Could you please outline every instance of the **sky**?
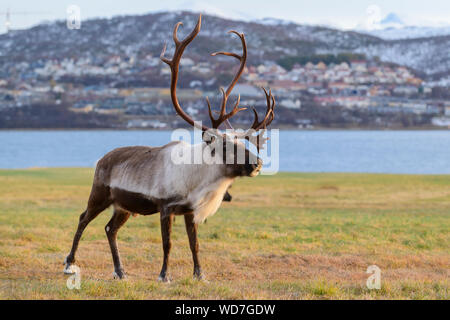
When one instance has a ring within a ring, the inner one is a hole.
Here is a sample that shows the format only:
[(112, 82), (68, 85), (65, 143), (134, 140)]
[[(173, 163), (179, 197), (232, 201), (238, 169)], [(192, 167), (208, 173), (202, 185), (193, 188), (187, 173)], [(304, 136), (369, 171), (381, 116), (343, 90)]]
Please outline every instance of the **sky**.
[(268, 17), (292, 21), (300, 23), (325, 25), (343, 29), (370, 29), (387, 14), (394, 12), (408, 25), (427, 26), (437, 26), (450, 25), (450, 0), (375, 0), (370, 1), (362, 0), (280, 0), (272, 1), (250, 0), (170, 0), (130, 0), (124, 1), (95, 0), (0, 0), (0, 33), (5, 33), (6, 12), (9, 8), (11, 15), (11, 29), (21, 29), (30, 27), (44, 21), (63, 20), (67, 19), (67, 6), (76, 5), (81, 9), (81, 20), (99, 17), (110, 17), (118, 15), (141, 14), (158, 11), (189, 9), (196, 11), (201, 11), (236, 19), (254, 20)]

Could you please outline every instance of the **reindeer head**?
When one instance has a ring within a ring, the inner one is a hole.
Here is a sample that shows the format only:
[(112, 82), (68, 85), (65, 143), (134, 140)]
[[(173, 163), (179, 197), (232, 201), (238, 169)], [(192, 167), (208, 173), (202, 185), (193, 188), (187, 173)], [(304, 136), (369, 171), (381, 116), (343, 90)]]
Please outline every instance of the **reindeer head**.
[[(202, 130), (204, 134), (203, 137), (214, 163), (221, 162), (225, 165), (227, 176), (256, 176), (260, 171), (262, 167), (262, 160), (255, 154), (250, 151), (242, 140), (247, 140), (255, 146), (258, 154), (268, 139), (263, 136), (268, 125), (273, 121), (274, 117), (275, 99), (271, 92), (263, 88), (266, 97), (267, 107), (265, 115), (263, 119), (259, 121), (258, 114), (255, 108), (253, 108), (254, 116), (254, 121), (250, 129), (244, 132), (239, 132), (233, 129), (229, 121), (233, 116), (248, 108), (239, 108), (240, 98), (239, 95), (232, 110), (227, 113), (227, 105), (228, 99), (234, 87), (245, 70), (245, 66), (247, 58), (247, 47), (244, 34), (238, 32), (233, 30), (228, 32), (236, 35), (240, 38), (243, 50), (242, 55), (228, 52), (217, 52), (212, 54), (212, 56), (223, 55), (236, 58), (240, 62), (240, 66), (235, 76), (227, 89), (221, 88), (222, 96), (220, 111), (216, 112), (217, 118), (214, 117), (209, 99), (207, 98), (208, 111), (211, 122), (211, 127), (200, 125), (191, 118), (181, 107), (177, 98), (176, 91), (178, 79), (179, 66), (184, 50), (194, 39), (200, 31), (201, 25), (201, 14), (193, 31), (182, 41), (179, 40), (177, 34), (178, 29), (182, 22), (178, 22), (174, 28), (173, 37), (175, 45), (175, 50), (172, 61), (164, 57), (166, 45), (161, 54), (161, 60), (170, 66), (171, 70), (171, 96), (174, 108), (179, 116), (192, 126)], [(228, 130), (224, 131), (218, 128), (223, 124), (228, 125)]]

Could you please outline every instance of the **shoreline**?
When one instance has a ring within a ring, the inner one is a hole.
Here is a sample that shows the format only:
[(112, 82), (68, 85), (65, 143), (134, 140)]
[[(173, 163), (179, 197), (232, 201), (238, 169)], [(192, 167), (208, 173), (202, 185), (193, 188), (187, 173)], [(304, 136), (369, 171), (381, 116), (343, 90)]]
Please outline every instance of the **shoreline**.
[[(294, 176), (298, 175), (325, 176), (327, 175), (332, 176), (340, 176), (338, 175), (346, 176), (389, 176), (426, 177), (441, 177), (446, 176), (450, 177), (450, 173), (396, 173), (374, 172), (357, 172), (321, 171), (323, 172), (315, 171), (281, 171), (274, 174), (261, 174), (257, 177), (261, 177), (265, 178), (275, 176), (287, 176), (291, 175)], [(57, 170), (95, 170), (95, 166), (90, 167), (86, 166), (65, 167), (38, 167), (16, 168), (0, 168), (0, 174), (6, 172), (10, 172), (17, 171), (15, 172), (26, 171), (43, 171), (50, 170), (48, 171)]]
[[(147, 128), (0, 128), (0, 132), (12, 132), (51, 131), (119, 131), (145, 131), (164, 132), (171, 131), (179, 129), (186, 129), (192, 132), (192, 128), (186, 128), (182, 127), (180, 128), (169, 128), (165, 129)], [(450, 131), (450, 128), (442, 127), (421, 127), (399, 128), (357, 128), (359, 127), (351, 128), (342, 128), (338, 127), (334, 128), (324, 127), (319, 127), (308, 129), (299, 128), (291, 127), (281, 127), (279, 128), (271, 128), (274, 129), (278, 129), (281, 131), (306, 131), (304, 132), (313, 131), (406, 131)], [(269, 131), (272, 129), (268, 129)]]

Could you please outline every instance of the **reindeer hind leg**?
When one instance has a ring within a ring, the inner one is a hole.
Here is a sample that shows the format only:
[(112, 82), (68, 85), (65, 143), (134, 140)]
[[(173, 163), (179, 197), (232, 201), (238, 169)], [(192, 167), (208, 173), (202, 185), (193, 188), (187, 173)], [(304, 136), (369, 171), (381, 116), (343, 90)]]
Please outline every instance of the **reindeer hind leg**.
[(74, 265), (75, 261), (75, 255), (78, 248), (79, 242), (84, 231), (88, 224), (94, 219), (103, 211), (110, 206), (112, 202), (110, 198), (109, 188), (104, 186), (96, 186), (94, 185), (92, 189), (90, 197), (88, 202), (88, 206), (86, 210), (80, 215), (78, 227), (74, 237), (72, 246), (71, 250), (69, 254), (66, 258), (64, 262), (65, 266), (64, 273), (69, 274), (73, 274), (76, 270)]
[(121, 263), (120, 256), (117, 244), (117, 234), (119, 229), (123, 226), (130, 216), (130, 213), (119, 208), (115, 208), (113, 216), (105, 227), (105, 229), (110, 247), (112, 255), (114, 266), (114, 270), (113, 277), (117, 279), (122, 279), (126, 278), (125, 272)]

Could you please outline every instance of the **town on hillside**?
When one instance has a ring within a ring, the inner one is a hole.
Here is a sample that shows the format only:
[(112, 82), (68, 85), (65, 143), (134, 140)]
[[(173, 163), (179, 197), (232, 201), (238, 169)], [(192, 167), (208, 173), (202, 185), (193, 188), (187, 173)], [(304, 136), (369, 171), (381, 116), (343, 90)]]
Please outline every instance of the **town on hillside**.
[[(233, 92), (234, 96), (240, 95), (242, 107), (255, 107), (262, 112), (265, 107), (265, 99), (261, 87), (270, 88), (276, 97), (278, 111), (274, 124), (280, 128), (306, 129), (319, 128), (450, 128), (450, 95), (447, 84), (427, 82), (418, 73), (404, 66), (381, 62), (377, 59), (368, 59), (362, 55), (342, 54), (306, 57), (299, 59), (268, 61), (255, 65), (248, 65), (243, 76)], [(39, 60), (14, 64), (4, 64), (0, 71), (0, 128), (136, 128), (169, 129), (185, 125), (175, 114), (170, 97), (170, 69), (160, 61), (160, 57), (144, 53), (138, 56), (112, 55), (103, 59), (92, 57)], [(220, 96), (219, 86), (226, 87), (236, 71), (235, 61), (221, 58), (207, 62), (188, 57), (182, 59), (178, 96), (186, 112), (199, 120), (208, 121), (205, 97), (209, 97), (218, 108)], [(241, 112), (234, 120), (237, 126), (249, 126), (253, 116), (251, 112)]]

